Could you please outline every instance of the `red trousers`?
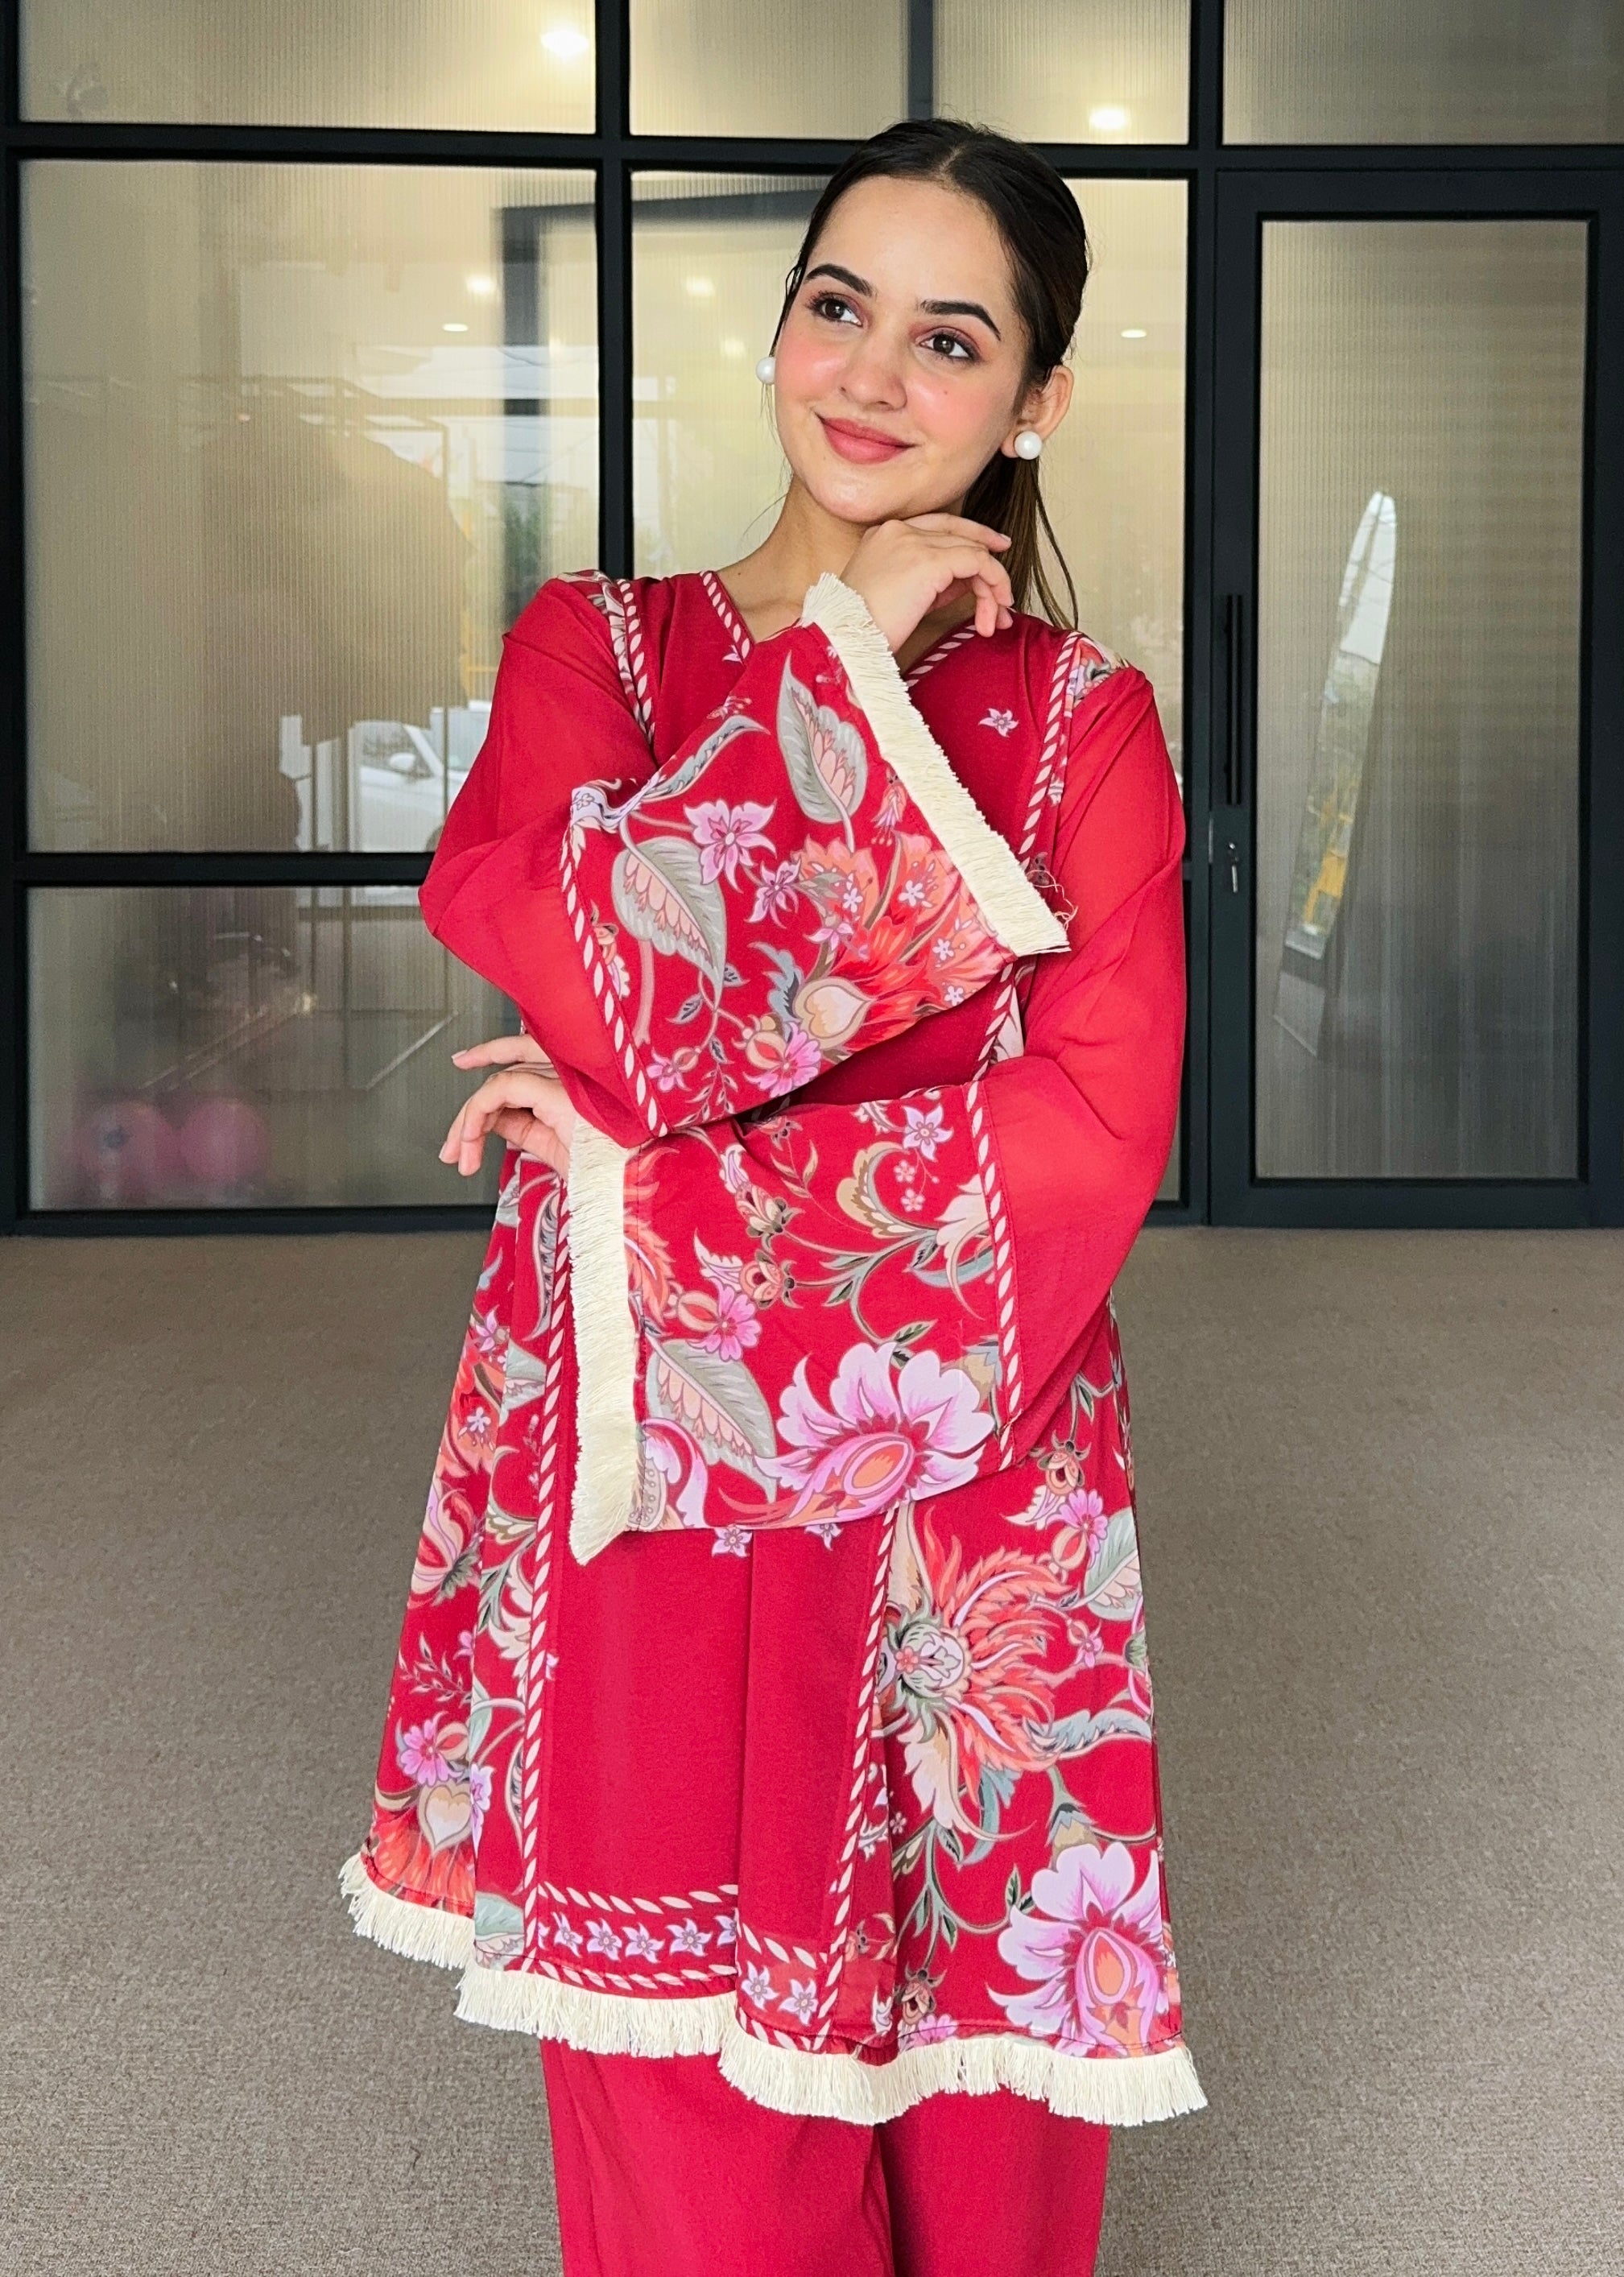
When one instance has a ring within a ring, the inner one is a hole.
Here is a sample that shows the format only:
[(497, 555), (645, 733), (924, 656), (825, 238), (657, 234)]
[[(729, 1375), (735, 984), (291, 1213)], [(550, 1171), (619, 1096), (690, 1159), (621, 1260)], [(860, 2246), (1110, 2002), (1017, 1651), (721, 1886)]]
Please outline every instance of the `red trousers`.
[(713, 2058), (597, 2057), (547, 2040), (541, 2045), (552, 2131), (565, 2277), (1091, 2277), (1102, 2212), (1109, 2132), (1010, 2092), (938, 2095), (873, 2129), (834, 2119), (790, 2117), (756, 2106), (723, 2081)]

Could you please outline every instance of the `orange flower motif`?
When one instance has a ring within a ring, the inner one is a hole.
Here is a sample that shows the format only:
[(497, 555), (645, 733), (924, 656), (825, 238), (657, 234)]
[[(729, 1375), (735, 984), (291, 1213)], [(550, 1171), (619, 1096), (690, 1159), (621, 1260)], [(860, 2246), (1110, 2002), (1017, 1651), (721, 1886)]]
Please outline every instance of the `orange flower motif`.
[(1048, 1562), (1023, 1551), (1002, 1551), (965, 1568), (957, 1538), (942, 1551), (929, 1524), (910, 1507), (898, 1521), (892, 1558), (889, 1623), (881, 1664), (882, 1709), (888, 1736), (900, 1735), (915, 1794), (940, 1825), (975, 1838), (982, 1830), (972, 1811), (985, 1768), (1017, 1774), (1046, 1767), (1036, 1733), (1052, 1720), (1056, 1690), (1072, 1664), (1049, 1666), (1051, 1655), (1068, 1647), (1065, 1616), (1057, 1603), (1069, 1586)]

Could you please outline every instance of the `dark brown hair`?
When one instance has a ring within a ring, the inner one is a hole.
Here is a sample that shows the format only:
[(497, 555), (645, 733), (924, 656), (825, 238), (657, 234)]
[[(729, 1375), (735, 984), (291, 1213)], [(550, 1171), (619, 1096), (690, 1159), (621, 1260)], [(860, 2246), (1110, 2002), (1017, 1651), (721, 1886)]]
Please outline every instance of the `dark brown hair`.
[[(813, 250), (840, 197), (861, 180), (885, 178), (936, 181), (977, 199), (995, 225), (1010, 262), (1014, 297), (1028, 344), (1022, 392), (1043, 381), (1069, 352), (1092, 262), (1082, 215), (1062, 177), (1031, 148), (996, 133), (949, 118), (897, 122), (860, 145), (830, 178), (813, 209), (795, 263), (788, 276), (779, 331), (803, 280)], [(1006, 532), (1013, 542), (1003, 558), (1018, 609), (1034, 598), (1053, 623), (1071, 627), (1077, 622), (1077, 593), (1042, 500), (1037, 463), (998, 452), (980, 475), (964, 499), (964, 515)], [(1066, 590), (1064, 605), (1050, 582), (1041, 552), (1046, 537)]]

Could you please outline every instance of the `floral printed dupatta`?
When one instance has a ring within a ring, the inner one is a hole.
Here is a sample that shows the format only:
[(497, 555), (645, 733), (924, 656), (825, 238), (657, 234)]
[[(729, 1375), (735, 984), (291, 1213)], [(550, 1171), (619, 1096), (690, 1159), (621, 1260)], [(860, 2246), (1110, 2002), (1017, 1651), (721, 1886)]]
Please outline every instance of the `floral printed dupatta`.
[[(1181, 813), (1146, 683), (1095, 645), (1026, 621), (908, 686), (858, 597), (825, 577), (789, 632), (752, 644), (719, 593), (696, 620), (692, 582), (557, 581), (510, 635), (487, 745), (450, 818), (422, 900), (431, 930), (521, 1004), (581, 1111), (567, 1188), (537, 1162), (511, 1164), (443, 1447), (390, 1703), (371, 1836), (345, 1875), (358, 1926), (398, 1949), (463, 1967), (461, 2014), (610, 2051), (714, 2052), (743, 2091), (775, 2106), (872, 2121), (938, 2090), (1011, 2084), (1081, 2115), (1129, 2123), (1198, 2105), (1168, 1935), (1123, 1380), (1108, 1288), (1153, 1193), (1170, 1133), (1182, 1038)], [(985, 706), (972, 798), (921, 708), (948, 692)]]

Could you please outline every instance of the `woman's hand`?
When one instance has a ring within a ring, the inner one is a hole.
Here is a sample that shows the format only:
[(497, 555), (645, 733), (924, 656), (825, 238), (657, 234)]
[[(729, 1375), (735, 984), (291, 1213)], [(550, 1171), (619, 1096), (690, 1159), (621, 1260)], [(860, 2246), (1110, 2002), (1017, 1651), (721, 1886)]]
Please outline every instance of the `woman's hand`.
[(494, 1134), (525, 1154), (545, 1161), (562, 1176), (568, 1173), (576, 1112), (541, 1048), (528, 1035), (494, 1039), (452, 1055), (456, 1064), (467, 1067), (496, 1066), (500, 1071), (486, 1078), (454, 1119), (438, 1154), (441, 1161), (456, 1166), (463, 1177), (474, 1176), (480, 1168), (485, 1139)]
[(927, 616), (969, 593), (975, 597), (974, 624), (977, 634), (990, 635), (1011, 622), (1013, 598), (1009, 575), (999, 556), (1011, 544), (1008, 535), (968, 519), (945, 514), (931, 514), (878, 524), (865, 532), (842, 573), (842, 582), (862, 598), (895, 654)]

